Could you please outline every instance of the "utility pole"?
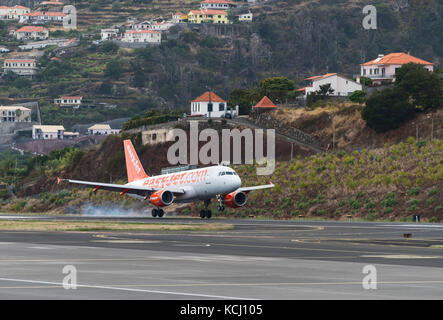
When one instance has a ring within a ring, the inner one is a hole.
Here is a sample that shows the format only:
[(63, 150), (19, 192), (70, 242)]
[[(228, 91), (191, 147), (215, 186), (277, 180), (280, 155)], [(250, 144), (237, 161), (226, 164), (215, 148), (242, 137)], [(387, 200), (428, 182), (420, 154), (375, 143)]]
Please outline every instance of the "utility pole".
[(292, 162), (293, 158), (293, 149), (294, 145), (295, 144), (291, 143), (291, 157), (290, 159)]

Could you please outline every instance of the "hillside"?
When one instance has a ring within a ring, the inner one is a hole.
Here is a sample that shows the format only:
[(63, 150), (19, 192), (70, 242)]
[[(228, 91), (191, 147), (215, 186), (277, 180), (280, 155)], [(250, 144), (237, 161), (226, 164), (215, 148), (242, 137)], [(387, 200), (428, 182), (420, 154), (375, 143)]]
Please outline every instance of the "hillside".
[[(185, 27), (174, 28), (164, 36), (165, 41), (161, 46), (142, 49), (121, 49), (92, 45), (85, 34), (69, 34), (65, 36), (83, 36), (80, 46), (61, 56), (62, 62), (50, 61), (44, 58), (40, 61), (41, 72), (26, 90), (9, 84), (0, 84), (0, 103), (10, 103), (25, 100), (38, 100), (43, 106), (43, 120), (49, 123), (62, 121), (69, 126), (76, 122), (87, 123), (140, 114), (148, 108), (187, 108), (189, 101), (210, 88), (226, 100), (233, 89), (254, 87), (262, 79), (269, 76), (287, 76), (301, 86), (305, 77), (325, 72), (339, 72), (351, 76), (359, 72), (359, 64), (375, 57), (380, 53), (403, 51), (440, 65), (443, 54), (442, 28), (443, 4), (439, 1), (402, 1), (399, 7), (397, 1), (373, 1), (378, 9), (378, 29), (368, 31), (361, 27), (363, 1), (353, 0), (331, 1), (327, 0), (307, 1), (288, 1), (271, 1), (250, 8), (254, 15), (254, 21), (249, 25), (207, 26), (189, 29)], [(104, 0), (96, 3), (77, 1), (79, 15), (79, 30), (94, 38), (99, 37), (100, 28), (125, 21), (128, 16), (143, 19), (166, 17), (180, 8), (188, 9), (198, 7), (199, 1), (168, 1), (164, 0), (141, 2), (122, 1), (118, 2)], [(106, 109), (100, 106), (91, 110), (86, 109), (73, 113), (51, 107), (52, 99), (61, 94), (82, 95), (94, 100), (118, 105), (117, 109)], [(105, 71), (112, 60), (121, 67)], [(9, 24), (0, 24), (4, 32)], [(48, 48), (47, 58), (54, 54)], [(119, 8), (111, 8), (116, 3)]]
[[(392, 135), (392, 143), (385, 142), (379, 147), (371, 149), (362, 148), (358, 151), (338, 151), (326, 154), (309, 155), (301, 150), (295, 149), (296, 158), (288, 162), (288, 146), (277, 143), (277, 166), (272, 176), (256, 176), (254, 167), (249, 165), (235, 166), (245, 185), (267, 184), (270, 180), (276, 185), (275, 189), (251, 193), (246, 207), (234, 210), (229, 209), (221, 215), (245, 217), (251, 215), (282, 219), (299, 217), (345, 219), (349, 214), (356, 218), (371, 220), (379, 219), (394, 220), (404, 220), (415, 214), (421, 214), (424, 219), (430, 221), (441, 221), (443, 217), (443, 162), (443, 139), (417, 141), (412, 137), (402, 139), (397, 135)], [(145, 205), (126, 196), (122, 198), (115, 194), (100, 191), (94, 194), (89, 190), (80, 191), (72, 186), (54, 184), (56, 176), (96, 181), (125, 183), (126, 177), (122, 147), (122, 138), (112, 135), (97, 149), (85, 153), (72, 151), (55, 154), (44, 162), (38, 161), (31, 167), (20, 169), (20, 174), (27, 174), (19, 185), (17, 194), (20, 198), (3, 201), (0, 207), (3, 211), (39, 212), (44, 211), (63, 213), (78, 212), (78, 208), (86, 204), (114, 205), (122, 203), (127, 210), (135, 207), (145, 211)], [(141, 161), (150, 174), (159, 174), (160, 168), (169, 166), (165, 156), (170, 143), (142, 147), (138, 136), (133, 136)], [(184, 208), (175, 206), (167, 210), (196, 215), (202, 204), (198, 203)], [(362, 142), (358, 136), (349, 136), (348, 146), (355, 146)], [(351, 112), (342, 114), (345, 123), (355, 121), (355, 115)], [(372, 133), (375, 142), (390, 141), (385, 136)], [(412, 123), (408, 123), (398, 130), (405, 133)], [(216, 204), (212, 203), (212, 211), (216, 211)]]

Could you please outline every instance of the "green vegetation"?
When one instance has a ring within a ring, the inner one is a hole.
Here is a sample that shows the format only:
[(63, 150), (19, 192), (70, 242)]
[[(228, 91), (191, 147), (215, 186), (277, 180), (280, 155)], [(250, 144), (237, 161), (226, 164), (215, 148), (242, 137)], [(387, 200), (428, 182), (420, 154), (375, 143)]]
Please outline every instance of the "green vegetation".
[(418, 112), (437, 109), (443, 107), (443, 80), (436, 74), (428, 71), (419, 65), (410, 63), (402, 66), (398, 71), (394, 89), (385, 89), (375, 93), (367, 99), (366, 106), (362, 111), (362, 117), (366, 122), (368, 126), (378, 132), (383, 132), (398, 128), (407, 121), (415, 117)]
[(149, 110), (144, 115), (140, 116), (136, 116), (131, 119), (123, 124), (123, 130), (127, 130), (145, 125), (150, 125), (168, 122), (171, 121), (175, 121), (179, 118), (183, 116), (183, 113), (178, 112), (178, 111), (171, 113), (165, 110), (166, 111), (161, 112), (157, 110)]
[[(420, 212), (424, 218), (436, 216), (436, 212), (443, 213), (441, 207), (436, 209), (435, 203), (443, 200), (443, 190), (440, 185), (443, 178), (443, 164), (440, 159), (443, 155), (443, 141), (435, 140), (419, 147), (414, 139), (410, 138), (407, 143), (403, 142), (395, 145), (385, 147), (382, 153), (367, 150), (355, 151), (350, 154), (342, 152), (336, 154), (318, 155), (277, 164), (274, 174), (270, 177), (260, 177), (258, 181), (254, 170), (249, 166), (235, 167), (246, 186), (258, 183), (267, 183), (270, 179), (278, 188), (249, 194), (250, 201), (254, 201), (255, 207), (264, 216), (271, 206), (271, 199), (280, 199), (277, 217), (282, 218), (293, 216), (296, 208), (298, 214), (309, 216), (321, 215), (325, 217), (338, 218), (351, 214), (370, 220), (383, 219), (393, 219), (397, 216), (403, 216), (405, 212)], [(248, 213), (248, 208), (236, 209)], [(295, 205), (288, 205), (289, 198)], [(324, 165), (324, 170), (317, 170)]]

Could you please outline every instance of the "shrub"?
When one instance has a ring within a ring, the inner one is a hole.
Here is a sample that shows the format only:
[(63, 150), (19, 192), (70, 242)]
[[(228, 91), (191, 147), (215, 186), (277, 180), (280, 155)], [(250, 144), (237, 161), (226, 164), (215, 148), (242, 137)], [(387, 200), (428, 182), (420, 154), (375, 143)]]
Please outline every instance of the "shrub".
[(362, 117), (366, 122), (367, 126), (373, 129), (377, 132), (385, 132), (399, 127), (408, 120), (413, 118), (415, 115), (414, 109), (407, 99), (408, 95), (403, 90), (393, 89), (386, 89), (381, 91), (376, 92), (370, 96), (367, 100), (365, 108), (362, 111)]
[(407, 194), (410, 196), (415, 196), (419, 194), (420, 190), (418, 187), (415, 187), (410, 189), (407, 192)]
[(392, 192), (386, 196), (382, 202), (382, 205), (386, 208), (394, 207), (398, 202), (395, 198), (395, 194)]
[(359, 90), (355, 90), (349, 97), (349, 99), (353, 102), (358, 103), (362, 103), (366, 100), (365, 95), (366, 97), (366, 92)]

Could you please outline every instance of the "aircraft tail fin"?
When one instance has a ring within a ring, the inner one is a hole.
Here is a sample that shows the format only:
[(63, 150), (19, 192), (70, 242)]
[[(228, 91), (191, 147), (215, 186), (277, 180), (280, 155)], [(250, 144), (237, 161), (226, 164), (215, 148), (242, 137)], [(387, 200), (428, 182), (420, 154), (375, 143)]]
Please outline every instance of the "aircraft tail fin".
[(136, 152), (131, 140), (124, 140), (124, 147), (126, 164), (128, 180), (128, 183), (139, 180), (149, 177), (144, 170), (142, 165)]

